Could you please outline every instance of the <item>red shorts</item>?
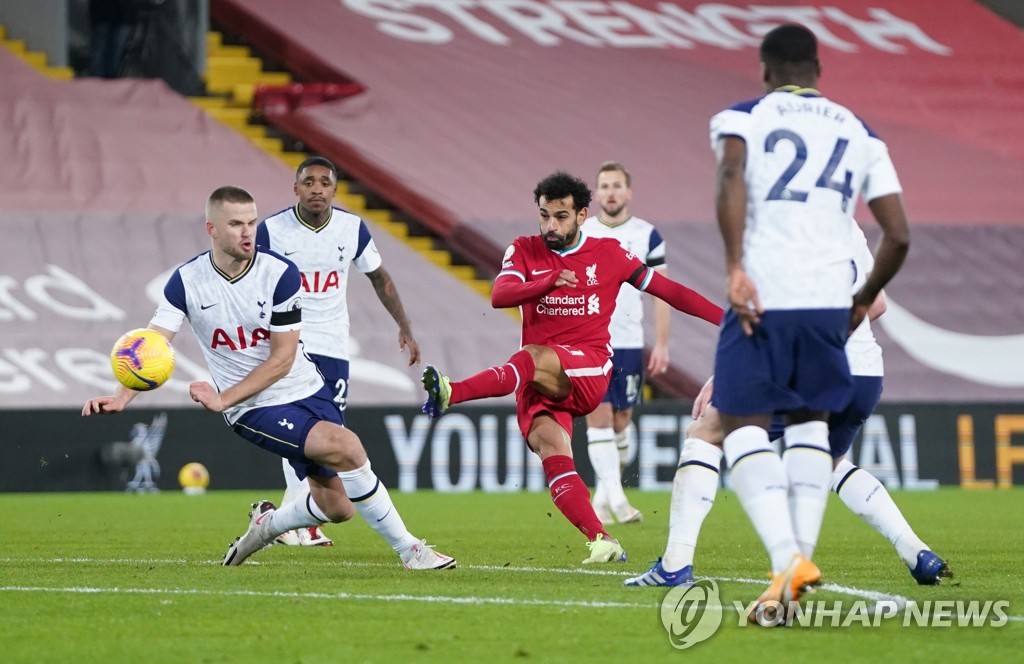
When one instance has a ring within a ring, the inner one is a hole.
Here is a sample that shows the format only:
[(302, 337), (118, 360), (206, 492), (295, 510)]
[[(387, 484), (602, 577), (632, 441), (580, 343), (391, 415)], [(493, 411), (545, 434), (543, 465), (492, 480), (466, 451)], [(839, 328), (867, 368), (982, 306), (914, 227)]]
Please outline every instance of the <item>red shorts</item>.
[(541, 394), (528, 383), (516, 393), (518, 425), (523, 436), (527, 440), (534, 418), (541, 413), (549, 413), (562, 428), (571, 436), (573, 418), (587, 415), (597, 408), (607, 391), (612, 363), (607, 353), (593, 349), (564, 346), (552, 346), (560, 359), (563, 371), (570, 377), (571, 393), (564, 399), (556, 400)]

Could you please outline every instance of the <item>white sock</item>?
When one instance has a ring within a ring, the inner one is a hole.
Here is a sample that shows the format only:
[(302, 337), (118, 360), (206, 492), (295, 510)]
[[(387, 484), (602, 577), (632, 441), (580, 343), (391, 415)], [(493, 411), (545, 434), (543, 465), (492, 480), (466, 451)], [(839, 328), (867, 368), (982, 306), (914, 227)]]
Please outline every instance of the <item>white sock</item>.
[(597, 488), (603, 490), (604, 496), (616, 515), (623, 515), (629, 505), (622, 486), (619, 456), (614, 443), (614, 434), (612, 428), (590, 428), (588, 432), (588, 454), (595, 473)]
[(617, 450), (619, 458), (620, 470), (630, 463), (630, 427), (633, 425), (629, 425), (622, 431), (614, 433), (614, 440)]
[(308, 492), (308, 483), (304, 480), (299, 480), (294, 468), (291, 465), (287, 459), (282, 457), (282, 468), (283, 474), (286, 484), (286, 488), (281, 501), (282, 506), (290, 502), (297, 500), (303, 493)]
[(355, 470), (339, 472), (345, 490), (360, 516), (405, 560), (412, 554), (412, 547), (420, 542), (408, 530), (393, 503), (386, 488), (372, 471), (368, 460), (365, 465)]
[(916, 566), (918, 553), (929, 548), (915, 533), (892, 499), (884, 484), (868, 472), (856, 466), (844, 458), (836, 467), (832, 474), (832, 488), (848, 508), (863, 519), (877, 531), (889, 540), (905, 563), (912, 568)]
[(702, 524), (713, 506), (719, 483), (719, 470), (723, 454), (721, 449), (697, 438), (687, 438), (684, 442), (679, 459), (679, 464), (673, 480), (668, 541), (661, 565), (668, 571), (677, 571), (693, 563), (695, 549)]
[(609, 498), (605, 484), (605, 458), (594, 446), (601, 445), (612, 446), (614, 438), (614, 433), (611, 427), (587, 427), (588, 455), (594, 474), (594, 491), (592, 503), (596, 505), (609, 505)]
[(730, 472), (730, 483), (769, 554), (773, 573), (778, 574), (788, 565), (794, 555), (799, 552), (792, 525), (789, 508), (787, 475), (781, 459), (771, 448), (766, 429), (754, 426), (744, 426), (727, 435), (723, 443), (725, 455)]
[(789, 483), (789, 506), (793, 528), (801, 553), (808, 558), (812, 557), (819, 535), (827, 502), (831, 475), (832, 459), (829, 451), (828, 426), (825, 421), (812, 421), (785, 427), (785, 449), (783, 460)]
[(297, 499), (284, 504), (273, 512), (267, 525), (268, 532), (273, 532), (273, 537), (298, 528), (322, 525), (330, 521), (316, 504), (308, 490)]

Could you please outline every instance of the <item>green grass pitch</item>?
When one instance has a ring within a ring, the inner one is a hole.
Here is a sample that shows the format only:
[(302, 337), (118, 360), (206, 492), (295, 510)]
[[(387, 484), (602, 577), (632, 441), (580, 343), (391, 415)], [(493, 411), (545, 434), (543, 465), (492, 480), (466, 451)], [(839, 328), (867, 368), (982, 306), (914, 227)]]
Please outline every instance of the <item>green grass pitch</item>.
[(228, 542), (246, 528), (248, 503), (262, 497), (279, 499), (275, 491), (218, 492), (192, 497), (181, 494), (0, 494), (3, 529), (0, 547), (0, 662), (170, 662), (623, 661), (793, 661), (1015, 661), (1024, 642), (1024, 578), (1021, 574), (1023, 490), (898, 492), (893, 495), (920, 536), (952, 564), (958, 585), (917, 587), (888, 543), (832, 497), (816, 557), (828, 585), (810, 598), (850, 602), (867, 597), (897, 596), (911, 600), (1007, 600), (1009, 620), (1003, 627), (918, 627), (890, 619), (878, 627), (740, 628), (732, 600), (752, 601), (763, 589), (768, 559), (733, 494), (722, 491), (703, 531), (697, 562), (697, 575), (717, 578), (726, 608), (722, 626), (712, 638), (685, 651), (673, 649), (659, 618), (664, 589), (621, 587), (624, 577), (643, 571), (663, 550), (667, 531), (669, 494), (631, 492), (631, 500), (648, 516), (644, 524), (612, 527), (631, 557), (628, 563), (585, 568), (579, 563), (586, 555), (583, 538), (555, 511), (547, 494), (392, 494), (411, 530), (460, 560), (457, 571), (406, 572), (390, 549), (360, 519), (326, 528), (337, 544), (330, 548), (270, 547), (239, 568), (218, 565)]

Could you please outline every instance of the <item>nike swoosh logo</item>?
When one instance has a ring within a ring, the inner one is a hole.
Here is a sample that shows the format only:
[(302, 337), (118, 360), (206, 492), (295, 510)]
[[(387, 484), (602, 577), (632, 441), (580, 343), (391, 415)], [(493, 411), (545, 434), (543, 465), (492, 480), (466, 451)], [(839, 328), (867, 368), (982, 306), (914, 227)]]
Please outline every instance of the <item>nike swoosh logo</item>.
[(297, 250), (289, 252), (284, 252), (284, 256), (289, 256), (295, 253), (299, 253), (297, 252), (301, 250)]
[(537, 276), (552, 271), (552, 269), (546, 269), (544, 270), (532, 270), (531, 273), (533, 276)]
[(205, 310), (217, 305), (218, 303), (213, 303), (215, 304), (206, 305), (202, 305), (200, 306), (201, 310)]
[(389, 510), (381, 517), (375, 520), (378, 522), (380, 522), (390, 514), (391, 509), (389, 506)]
[(876, 320), (893, 341), (917, 361), (933, 369), (987, 385), (1003, 387), (1024, 387), (1024, 334), (1000, 336), (975, 335), (955, 332), (938, 327), (920, 319), (888, 298), (886, 313)]

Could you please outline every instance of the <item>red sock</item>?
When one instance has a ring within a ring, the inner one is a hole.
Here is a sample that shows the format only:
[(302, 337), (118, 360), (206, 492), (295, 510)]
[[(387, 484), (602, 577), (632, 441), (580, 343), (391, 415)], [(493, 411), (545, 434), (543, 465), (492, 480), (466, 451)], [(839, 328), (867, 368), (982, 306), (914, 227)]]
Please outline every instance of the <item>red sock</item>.
[(543, 460), (542, 464), (548, 483), (554, 504), (572, 524), (592, 542), (599, 533), (610, 537), (604, 529), (591, 504), (589, 490), (576, 471), (573, 459), (565, 455), (554, 455)]
[(487, 369), (462, 381), (451, 383), (452, 392), (449, 404), (454, 404), (476, 399), (508, 395), (516, 391), (517, 387), (532, 381), (535, 373), (535, 363), (528, 351), (520, 350), (512, 356), (505, 364)]

